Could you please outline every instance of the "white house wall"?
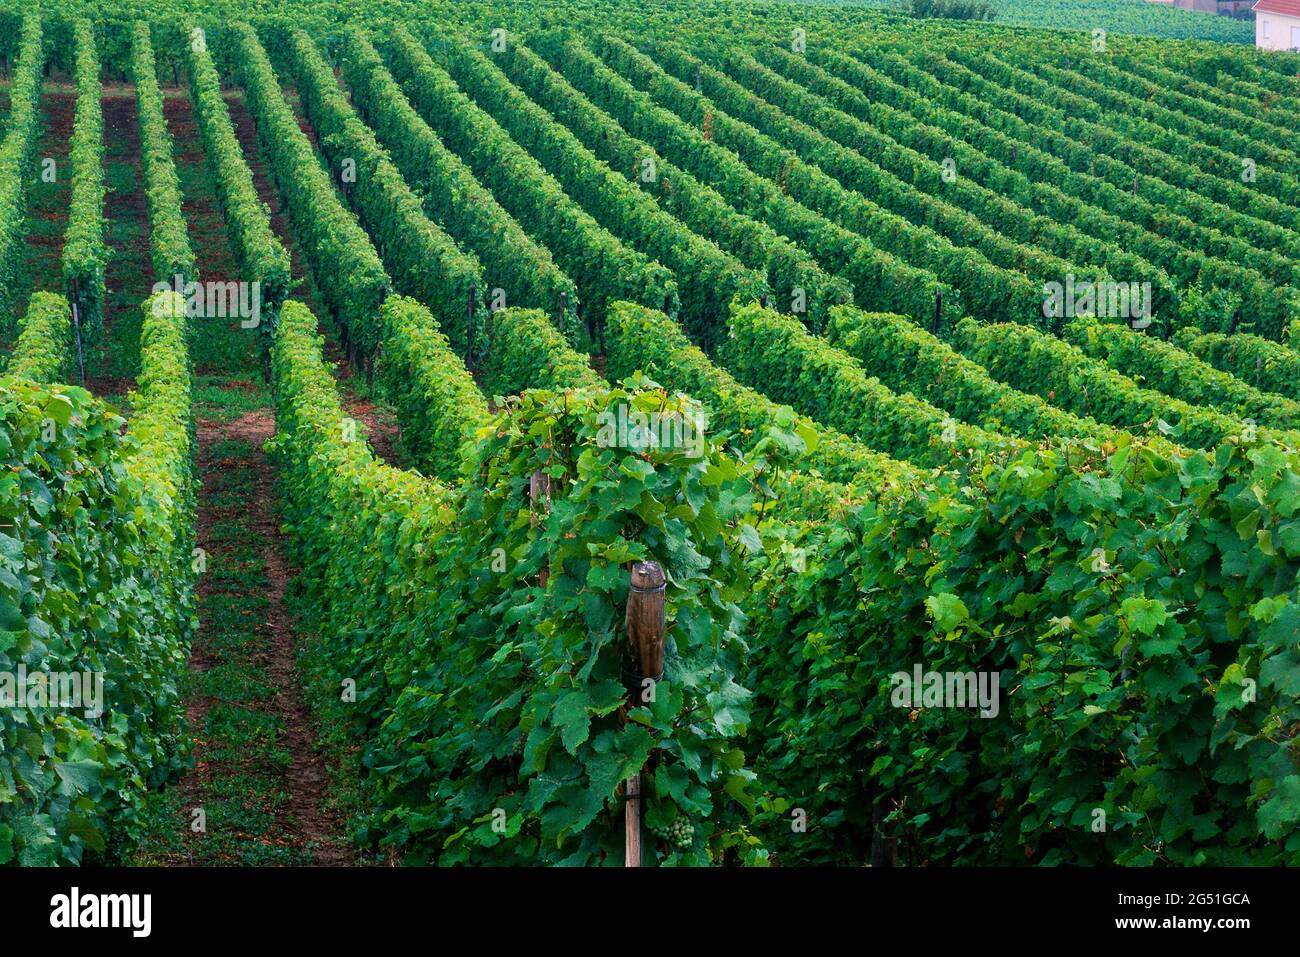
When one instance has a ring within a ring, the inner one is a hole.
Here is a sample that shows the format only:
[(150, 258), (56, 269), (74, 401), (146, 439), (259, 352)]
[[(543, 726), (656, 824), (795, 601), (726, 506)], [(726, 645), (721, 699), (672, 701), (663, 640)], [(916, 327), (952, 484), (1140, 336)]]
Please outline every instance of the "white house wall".
[(1256, 46), (1262, 49), (1283, 50), (1300, 49), (1300, 18), (1286, 16), (1281, 14), (1256, 11)]

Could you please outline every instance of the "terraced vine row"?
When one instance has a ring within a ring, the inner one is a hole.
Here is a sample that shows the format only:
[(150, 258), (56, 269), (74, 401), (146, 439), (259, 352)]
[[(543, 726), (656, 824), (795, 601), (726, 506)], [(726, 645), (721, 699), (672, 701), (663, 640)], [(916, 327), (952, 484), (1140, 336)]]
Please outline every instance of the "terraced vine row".
[(493, 117), (479, 108), (405, 29), (397, 28), (383, 46), (390, 68), (417, 110), (534, 238), (548, 248), (562, 269), (577, 282), (586, 309), (597, 318), (605, 315), (612, 300), (631, 299), (676, 314), (679, 305), (677, 280), (666, 267), (619, 240), (566, 194), (560, 182), (509, 136)]
[[(446, 224), (456, 238), (479, 257), (494, 288), (506, 289), (508, 301), (549, 312), (563, 329), (574, 329), (580, 304), (577, 286), (556, 264), (548, 248), (534, 241), (477, 179), (465, 163), (449, 150), (412, 106), (364, 33), (355, 27), (346, 34), (341, 52), (342, 75), (352, 92), (354, 106), (375, 132), (412, 188), (418, 190), (429, 216)], [(489, 300), (489, 289), (482, 289), (483, 299)]]
[[(877, 304), (914, 317), (928, 317), (934, 311), (937, 298), (950, 313), (959, 313), (961, 300), (958, 292), (925, 270), (911, 266), (874, 246), (870, 240), (829, 221), (785, 194), (779, 186), (751, 171), (736, 154), (716, 144), (703, 128), (710, 110), (703, 106), (691, 119), (702, 128), (696, 129), (658, 101), (636, 95), (630, 84), (615, 82), (611, 70), (590, 53), (578, 38), (567, 37), (559, 47), (545, 45), (543, 37), (535, 40), (544, 56), (581, 90), (612, 114), (625, 128), (677, 162), (703, 182), (715, 187), (738, 211), (762, 219), (807, 249), (826, 271), (851, 283), (859, 305)], [(617, 53), (627, 57), (671, 94), (680, 93), (699, 105), (692, 90), (666, 77), (656, 65), (616, 38), (601, 38)], [(646, 109), (646, 103), (658, 103), (659, 109)]]
[(106, 269), (109, 252), (106, 242), (103, 122), (101, 99), (100, 66), (91, 24), (82, 20), (75, 25), (77, 95), (75, 123), (71, 142), (72, 192), (62, 256), (63, 278), (78, 309), (83, 338), (88, 343), (99, 338), (103, 323)]
[(10, 109), (3, 139), (0, 143), (0, 329), (12, 331), (16, 322), (12, 315), (14, 291), (26, 210), (25, 200), (28, 177), (34, 166), (34, 152), (39, 126), (40, 83), (44, 61), (41, 21), (37, 15), (22, 20), (17, 62), (10, 90)]
[[(905, 863), (1243, 864), (1300, 862), (1295, 629), (1300, 619), (1300, 407), (1292, 147), (1275, 119), (1250, 115), (1247, 93), (1300, 100), (1294, 78), (1243, 52), (1226, 90), (1175, 89), (1180, 52), (1150, 63), (1118, 40), (1113, 59), (1030, 33), (903, 25), (843, 38), (813, 31), (801, 46), (759, 24), (719, 37), (701, 28), (480, 30), (477, 23), (301, 24), (271, 19), (252, 24), (72, 24), (77, 107), (65, 277), (92, 335), (106, 300), (102, 72), (124, 69), (136, 95), (153, 279), (196, 283), (200, 273), (163, 103), (188, 95), (236, 268), (262, 289), (264, 385), (246, 384), (282, 481), (282, 531), (310, 644), (312, 691), (354, 746), (362, 840), (410, 863), (621, 863), (625, 781), (640, 781), (648, 858), (658, 864), (864, 864), (891, 844)], [(197, 570), (194, 453), (215, 427), (196, 418), (184, 298), (163, 292), (142, 305), (141, 374), (128, 419), (71, 385), (74, 325), (67, 297), (32, 295), (0, 385), (6, 461), (0, 530), (0, 626), (28, 644), (70, 635), (50, 664), (100, 663), (122, 698), (108, 719), (63, 723), (47, 708), (28, 717), (48, 734), (38, 750), (7, 712), (0, 789), (21, 780), (23, 801), (0, 800), (0, 863), (93, 862), (140, 838), (150, 791), (184, 771), (188, 746), (180, 692)], [(664, 566), (668, 648), (662, 676), (631, 674), (622, 645), (629, 565), (647, 559)], [(23, 18), (0, 169), (26, 174), (40, 124), (42, 19)], [(896, 704), (890, 686), (917, 661), (932, 671), (996, 675), (1009, 692), (975, 709)], [(1051, 284), (1148, 284), (1153, 315), (1106, 315), (1104, 293), (1063, 314), (1045, 309)], [(362, 396), (394, 419), (412, 469), (387, 462), (348, 410)], [(55, 516), (37, 486), (76, 496), (108, 518), (129, 507), (146, 535)], [(76, 589), (43, 569), (66, 547), (130, 587)], [(10, 256), (27, 210), (22, 174), (0, 192), (0, 254)], [(249, 165), (265, 159), (291, 227), (279, 236)], [(321, 293), (325, 324), (294, 296), (291, 246)], [(231, 111), (242, 99), (257, 126), (257, 148), (241, 149)], [(1247, 151), (1265, 168), (1257, 181), (1238, 176)]]
[(333, 71), (319, 55), (312, 40), (302, 31), (294, 31), (285, 46), (288, 69), (302, 98), (305, 114), (318, 134), (322, 151), (338, 174), (343, 189), (399, 291), (423, 302), (452, 337), (460, 353), (469, 350), (472, 318), (466, 319), (470, 289), (486, 289), (481, 266), (474, 256), (461, 250), (446, 232), (424, 214), (421, 203), (368, 128), (362, 123), (338, 86)]
[(380, 305), (392, 284), (370, 239), (338, 195), (332, 181), (283, 96), (269, 58), (252, 28), (242, 25), (235, 28), (232, 41), (238, 53), (239, 78), (257, 126), (259, 140), (268, 159), (272, 177), (284, 195), (298, 241), (317, 265), (316, 273), (327, 304), (341, 326), (347, 342), (363, 356), (372, 356), (380, 339), (376, 316)]
[(182, 195), (173, 157), (173, 143), (164, 114), (162, 93), (159, 87), (149, 25), (139, 22), (134, 29), (131, 62), (139, 115), (141, 160), (149, 217), (151, 259), (155, 281), (173, 287), (174, 292), (184, 295), (185, 285), (198, 280), (198, 270), (182, 211)]
[(259, 284), (262, 317), (268, 330), (273, 330), (278, 309), (292, 289), (290, 257), (280, 241), (273, 233), (268, 213), (260, 201), (222, 94), (218, 73), (205, 39), (190, 44), (188, 64), (191, 96), (207, 160), (215, 175), (217, 195), (235, 252), (244, 275)]

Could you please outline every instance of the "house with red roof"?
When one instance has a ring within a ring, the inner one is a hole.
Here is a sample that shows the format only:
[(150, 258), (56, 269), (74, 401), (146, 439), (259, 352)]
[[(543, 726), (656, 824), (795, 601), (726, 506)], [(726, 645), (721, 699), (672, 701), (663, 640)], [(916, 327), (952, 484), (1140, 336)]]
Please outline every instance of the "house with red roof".
[(1148, 0), (1148, 2), (1163, 3), (1183, 9), (1245, 19), (1250, 11), (1253, 3), (1257, 0)]
[(1258, 48), (1277, 50), (1300, 50), (1300, 0), (1258, 0), (1252, 8), (1256, 17), (1256, 44)]

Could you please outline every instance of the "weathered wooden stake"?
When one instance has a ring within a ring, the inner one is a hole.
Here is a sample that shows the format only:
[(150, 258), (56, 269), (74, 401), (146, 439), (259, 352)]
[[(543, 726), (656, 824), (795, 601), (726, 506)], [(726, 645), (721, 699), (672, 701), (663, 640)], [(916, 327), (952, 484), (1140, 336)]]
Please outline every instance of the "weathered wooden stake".
[[(535, 506), (541, 499), (544, 510), (549, 513), (550, 487), (550, 478), (543, 470), (537, 469), (530, 477), (530, 500)], [(532, 519), (534, 525), (539, 524), (540, 520), (535, 512)]]
[(939, 336), (942, 311), (942, 289), (936, 289), (935, 304), (934, 312), (932, 322), (932, 335)]
[(631, 657), (639, 679), (650, 678), (659, 680), (663, 672), (665, 635), (665, 598), (666, 588), (664, 572), (656, 561), (634, 562), (631, 571), (625, 622), (629, 638)]
[(590, 310), (585, 310), (585, 316), (580, 304), (576, 312), (577, 319), (582, 322), (587, 332), (588, 338), (593, 342), (601, 341), (601, 352), (604, 353), (603, 344), (603, 335), (598, 328), (594, 313)]
[[(368, 388), (373, 386), (375, 366), (383, 339), (379, 339), (365, 357), (365, 364)], [(380, 286), (378, 294), (377, 311), (381, 312), (392, 290), (388, 285)]]
[(884, 822), (885, 812), (879, 805), (874, 805), (872, 811), (873, 831), (871, 845), (871, 863), (873, 867), (892, 867), (897, 866), (897, 838), (889, 835), (890, 830)]
[(475, 323), (477, 289), (476, 285), (471, 285), (469, 292), (467, 310), (467, 347), (466, 364), (468, 368), (472, 370), (474, 365), (474, 345)]
[[(666, 634), (665, 603), (665, 575), (657, 562), (634, 562), (631, 571), (625, 619), (629, 642), (629, 706), (635, 707), (641, 704), (642, 686), (646, 678), (658, 683), (663, 676), (665, 638)], [(625, 867), (641, 867), (641, 779), (639, 771), (625, 781)]]
[(81, 333), (81, 316), (77, 307), (77, 302), (73, 301), (73, 329), (77, 336), (77, 372), (81, 378), (82, 387), (86, 385), (86, 352), (82, 350)]
[(641, 845), (641, 779), (638, 772), (625, 782), (625, 867), (638, 868), (642, 866)]
[[(530, 476), (530, 499), (531, 507), (530, 524), (535, 527), (542, 522), (538, 512), (539, 507), (547, 514), (550, 510), (550, 477), (543, 470), (538, 469)], [(542, 588), (546, 588), (549, 578), (549, 568), (542, 568), (539, 573), (539, 583)]]
[(79, 290), (78, 281), (74, 278), (72, 282), (72, 316), (76, 342), (78, 359), (78, 366), (81, 386), (85, 387), (85, 372), (83, 342), (79, 313)]
[(561, 291), (559, 295), (559, 310), (557, 320), (557, 328), (563, 331), (565, 326), (565, 316), (568, 304), (567, 299), (567, 291)]

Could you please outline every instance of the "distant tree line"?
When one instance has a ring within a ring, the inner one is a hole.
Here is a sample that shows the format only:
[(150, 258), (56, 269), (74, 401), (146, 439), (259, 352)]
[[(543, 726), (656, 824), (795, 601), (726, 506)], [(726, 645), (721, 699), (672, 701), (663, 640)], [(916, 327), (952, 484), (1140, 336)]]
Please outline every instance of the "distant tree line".
[(915, 18), (941, 18), (984, 21), (993, 21), (997, 15), (993, 6), (983, 0), (904, 0), (904, 8)]

